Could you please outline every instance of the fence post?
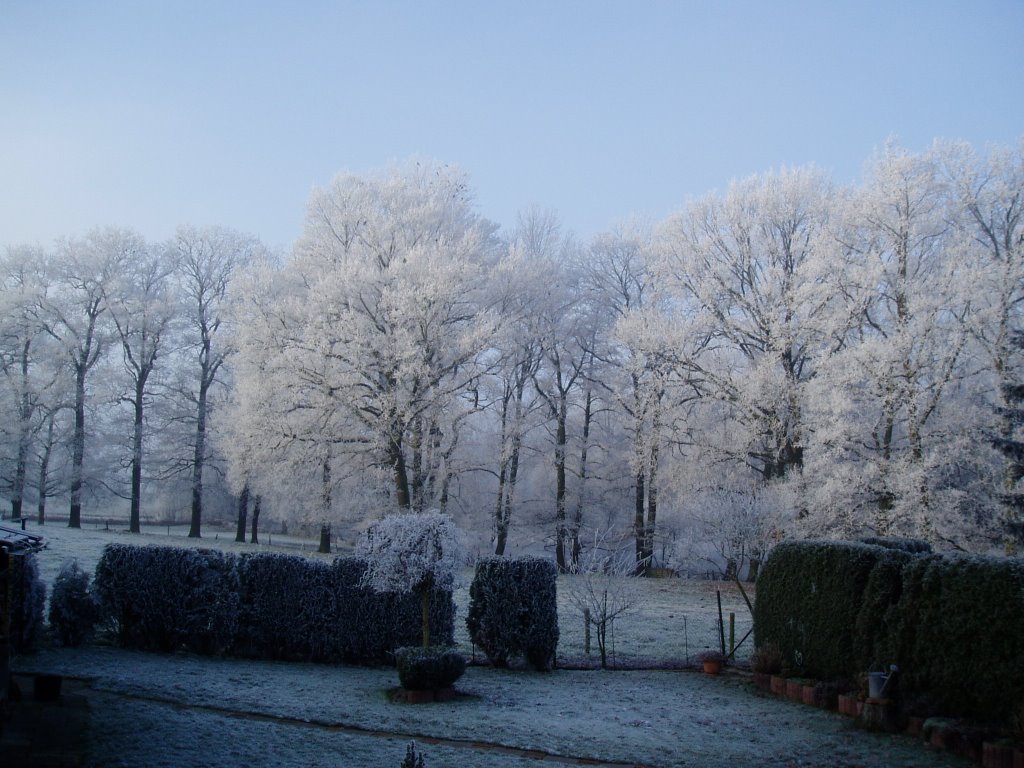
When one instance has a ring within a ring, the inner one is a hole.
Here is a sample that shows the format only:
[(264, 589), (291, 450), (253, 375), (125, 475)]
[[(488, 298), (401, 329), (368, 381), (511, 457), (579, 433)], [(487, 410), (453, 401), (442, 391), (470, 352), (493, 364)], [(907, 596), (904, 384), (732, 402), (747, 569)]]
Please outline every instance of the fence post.
[(591, 616), (589, 608), (584, 608), (584, 646), (585, 654), (589, 656), (591, 651)]
[(729, 642), (730, 656), (735, 653), (735, 612), (730, 612), (729, 627)]

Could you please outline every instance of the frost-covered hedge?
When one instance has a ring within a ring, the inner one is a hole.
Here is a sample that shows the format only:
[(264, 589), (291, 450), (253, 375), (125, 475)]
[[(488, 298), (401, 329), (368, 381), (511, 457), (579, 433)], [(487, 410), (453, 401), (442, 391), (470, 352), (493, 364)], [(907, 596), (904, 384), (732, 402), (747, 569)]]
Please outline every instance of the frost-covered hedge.
[[(264, 553), (238, 555), (216, 551), (112, 544), (106, 547), (95, 572), (94, 589), (102, 618), (115, 628), (122, 645), (164, 652), (184, 648), (203, 654), (230, 654), (254, 658), (371, 663), (387, 662), (396, 647), (416, 644), (420, 637), (420, 602), (414, 594), (377, 593), (361, 584), (366, 563), (354, 558), (339, 558), (330, 564), (297, 556)], [(441, 642), (452, 643), (455, 609), (451, 591), (436, 590), (431, 603), (431, 630)]]
[(854, 677), (868, 671), (899, 665), (899, 692), (904, 705), (925, 706), (933, 713), (1003, 721), (1012, 720), (1024, 699), (1024, 654), (1020, 654), (1020, 638), (1024, 636), (1024, 560), (1016, 558), (928, 554), (915, 547), (883, 548), (875, 545), (838, 542), (793, 542), (779, 545), (771, 555), (759, 580), (754, 619), (757, 646), (776, 644), (792, 669), (825, 680)]
[[(389, 661), (391, 653), (398, 647), (418, 644), (420, 638), (421, 618), (419, 598), (411, 593), (377, 593), (362, 584), (367, 563), (357, 558), (337, 558), (330, 564), (296, 556), (260, 553), (240, 557), (241, 614), (239, 631), (234, 650), (239, 655), (262, 658), (295, 659), (330, 662), (381, 663)], [(452, 643), (455, 609), (451, 591), (435, 590), (431, 602), (431, 629), (441, 643)]]
[(559, 634), (557, 611), (557, 569), (550, 560), (533, 557), (511, 559), (487, 556), (478, 561), (470, 591), (470, 602), (466, 622), (472, 641), (481, 648), (493, 664), (504, 667), (513, 658), (521, 656), (535, 669), (544, 670), (553, 667)]
[(101, 618), (113, 626), (122, 644), (130, 647), (167, 652), (182, 648), (205, 654), (224, 653), (231, 645), (237, 629), (239, 606), (239, 594), (236, 556), (221, 551), (118, 544), (107, 544), (96, 568), (94, 586)]

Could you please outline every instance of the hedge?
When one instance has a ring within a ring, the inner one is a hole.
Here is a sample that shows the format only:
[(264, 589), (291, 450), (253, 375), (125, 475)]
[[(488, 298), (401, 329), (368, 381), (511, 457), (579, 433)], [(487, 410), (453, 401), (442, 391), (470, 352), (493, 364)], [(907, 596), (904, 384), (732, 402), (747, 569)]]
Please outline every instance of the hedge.
[(872, 570), (885, 551), (881, 547), (849, 542), (784, 542), (774, 549), (758, 578), (754, 617), (755, 642), (759, 647), (773, 642), (782, 651), (786, 665), (801, 675), (830, 680), (848, 676), (863, 654), (854, 645), (854, 632), (863, 594)]
[[(399, 647), (420, 642), (420, 602), (414, 594), (375, 593), (361, 583), (366, 564), (356, 558), (339, 558), (330, 564), (297, 556), (262, 553), (237, 555), (206, 550), (113, 544), (106, 547), (95, 572), (94, 588), (102, 617), (114, 627), (123, 646), (170, 652), (182, 647), (202, 654), (226, 654), (255, 658), (333, 662), (383, 663), (391, 660), (390, 654)], [(453, 642), (455, 608), (451, 593), (437, 590), (431, 601), (431, 631), (440, 642)]]
[(540, 670), (550, 669), (554, 664), (559, 633), (557, 611), (557, 569), (550, 560), (534, 557), (515, 558), (487, 557), (478, 561), (470, 591), (470, 602), (466, 622), (472, 641), (482, 649), (492, 663), (498, 666), (507, 666), (511, 659), (522, 656), (531, 667)]
[(838, 542), (789, 542), (781, 545), (772, 553), (759, 580), (754, 619), (756, 645), (778, 644), (792, 669), (824, 680), (851, 679), (870, 670), (886, 670), (891, 663), (899, 666), (899, 691), (904, 707), (920, 708), (932, 713), (1008, 722), (1019, 716), (1024, 697), (1024, 654), (1020, 654), (1020, 638), (1024, 636), (1024, 560), (1017, 558), (927, 554), (919, 549)]

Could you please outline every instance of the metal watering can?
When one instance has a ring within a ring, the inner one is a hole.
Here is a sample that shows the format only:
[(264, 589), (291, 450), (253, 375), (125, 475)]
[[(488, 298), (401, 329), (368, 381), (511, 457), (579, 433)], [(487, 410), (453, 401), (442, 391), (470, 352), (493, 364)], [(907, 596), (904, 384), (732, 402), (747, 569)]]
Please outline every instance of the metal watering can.
[(884, 699), (892, 681), (898, 672), (898, 665), (892, 664), (889, 669), (889, 673), (868, 671), (868, 697), (874, 699)]

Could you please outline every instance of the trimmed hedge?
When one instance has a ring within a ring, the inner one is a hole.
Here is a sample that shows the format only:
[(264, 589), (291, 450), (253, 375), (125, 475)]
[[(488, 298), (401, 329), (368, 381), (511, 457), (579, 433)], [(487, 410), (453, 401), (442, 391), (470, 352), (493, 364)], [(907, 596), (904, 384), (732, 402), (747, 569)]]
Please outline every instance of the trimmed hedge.
[(789, 542), (775, 548), (759, 580), (754, 619), (756, 645), (776, 644), (782, 649), (788, 663), (803, 674), (828, 680), (854, 678), (870, 670), (884, 670), (893, 662), (900, 668), (899, 691), (905, 706), (927, 702), (929, 709), (950, 715), (1007, 722), (1019, 715), (1024, 697), (1024, 654), (1020, 653), (1020, 638), (1024, 637), (1024, 559), (958, 555), (911, 554), (918, 550), (839, 542)]
[(1024, 656), (1021, 652), (1021, 640), (1024, 636), (1024, 561), (1018, 558), (951, 555), (924, 557), (908, 565), (904, 572), (904, 589), (900, 600), (893, 608), (893, 645), (901, 672), (901, 689), (916, 696), (927, 696), (943, 711), (984, 719), (1004, 720), (1019, 715), (1024, 704)]
[[(249, 657), (331, 662), (338, 661), (375, 664), (388, 662), (396, 648), (420, 643), (421, 618), (419, 597), (410, 593), (377, 593), (361, 583), (367, 566), (361, 558), (339, 557), (330, 564), (297, 556), (261, 553), (240, 557), (241, 610), (239, 633), (233, 650), (235, 654)], [(435, 589), (431, 598), (431, 634), (442, 644), (453, 643), (455, 607), (451, 592)]]
[[(114, 544), (107, 546), (96, 568), (94, 587), (102, 617), (115, 628), (124, 646), (168, 652), (182, 647), (203, 654), (227, 654), (256, 658), (329, 662), (384, 663), (395, 648), (420, 642), (420, 602), (415, 594), (377, 593), (361, 584), (366, 563), (356, 558), (339, 558), (330, 564), (297, 556), (263, 553), (237, 555), (207, 550)], [(451, 592), (435, 590), (431, 603), (431, 633), (445, 644), (453, 641), (455, 607)]]
[(854, 647), (854, 632), (863, 594), (872, 570), (885, 550), (871, 545), (846, 542), (784, 542), (774, 549), (758, 578), (757, 597), (754, 608), (754, 632), (757, 647), (772, 643), (781, 650), (786, 664), (801, 675), (823, 679), (835, 679), (848, 676), (864, 653)]
[(470, 602), (466, 622), (472, 641), (482, 649), (492, 663), (498, 666), (507, 666), (511, 659), (522, 656), (531, 667), (540, 671), (553, 668), (559, 635), (557, 609), (557, 569), (550, 560), (536, 557), (515, 558), (485, 557), (477, 562), (474, 579), (470, 588)]
[(107, 544), (97, 565), (94, 580), (94, 588), (102, 619), (113, 626), (122, 645), (141, 649), (168, 652), (183, 648), (205, 654), (223, 653), (231, 645), (237, 627), (239, 606), (236, 556), (218, 551), (152, 546), (141, 547), (123, 544)]

